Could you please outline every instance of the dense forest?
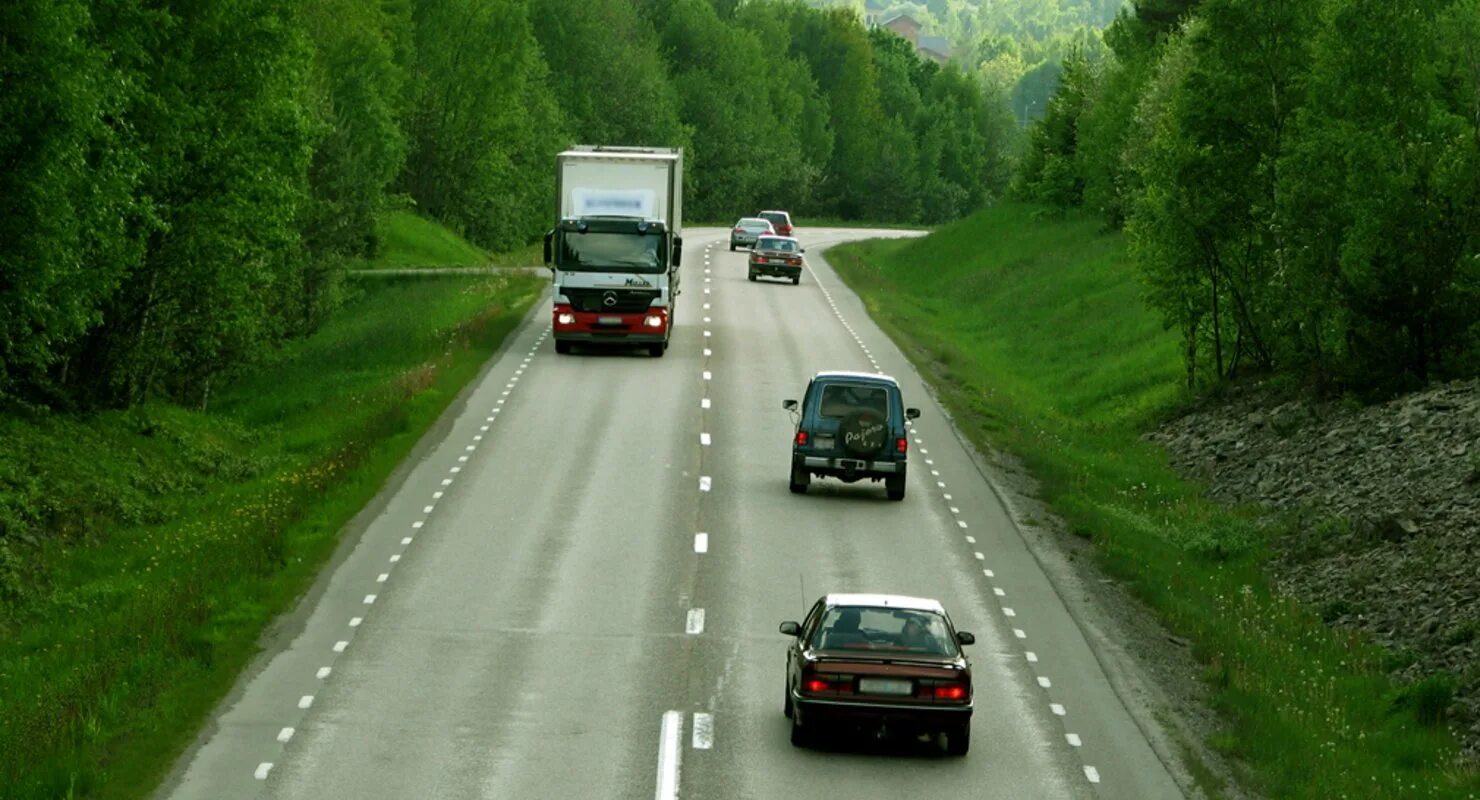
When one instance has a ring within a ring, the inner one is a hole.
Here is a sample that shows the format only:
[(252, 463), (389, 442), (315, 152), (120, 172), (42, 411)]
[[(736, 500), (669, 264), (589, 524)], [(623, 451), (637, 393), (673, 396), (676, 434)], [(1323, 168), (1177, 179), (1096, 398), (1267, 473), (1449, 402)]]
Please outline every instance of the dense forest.
[(1480, 0), (1395, 3), (1388, 0), (1141, 0), (1105, 32), (1105, 57), (1073, 54), (1044, 119), (1032, 131), (1015, 191), (1061, 208), (1085, 207), (1125, 231), (1145, 281), (1148, 299), (1183, 336), (1188, 384), (1249, 374), (1284, 374), (1319, 385), (1387, 392), (1480, 370)]
[(0, 191), (10, 205), (0, 221), (0, 401), (34, 407), (126, 406), (154, 396), (205, 406), (213, 382), (290, 338), (314, 330), (339, 303), (345, 270), (376, 251), (376, 218), (388, 209), (413, 207), (489, 248), (512, 248), (534, 240), (550, 222), (554, 153), (575, 142), (686, 147), (689, 219), (725, 220), (766, 207), (784, 207), (801, 216), (940, 223), (971, 211), (1007, 187), (1014, 122), (972, 74), (924, 61), (902, 40), (841, 9), (817, 10), (798, 2), (698, 0), (334, 0), (16, 0), (1, 4)]

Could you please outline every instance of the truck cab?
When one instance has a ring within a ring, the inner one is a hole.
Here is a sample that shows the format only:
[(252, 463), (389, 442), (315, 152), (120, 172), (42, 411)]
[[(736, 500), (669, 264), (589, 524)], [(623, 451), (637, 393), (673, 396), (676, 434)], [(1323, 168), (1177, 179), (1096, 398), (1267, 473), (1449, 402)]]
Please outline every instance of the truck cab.
[(675, 297), (680, 293), (682, 151), (662, 148), (580, 147), (557, 156), (557, 225), (545, 236), (544, 259), (553, 277), (553, 330), (556, 352), (569, 354), (576, 345), (613, 344), (642, 347), (655, 357), (663, 356), (671, 338)]

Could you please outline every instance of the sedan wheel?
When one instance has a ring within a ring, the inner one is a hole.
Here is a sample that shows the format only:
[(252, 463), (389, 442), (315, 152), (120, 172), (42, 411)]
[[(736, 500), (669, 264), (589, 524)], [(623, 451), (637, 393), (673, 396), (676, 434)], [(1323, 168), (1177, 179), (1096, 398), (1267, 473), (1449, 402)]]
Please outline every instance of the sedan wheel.
[(731, 252), (735, 252), (736, 250), (736, 245), (732, 242), (729, 247), (729, 248)]
[(810, 731), (802, 726), (798, 721), (794, 715), (792, 719), (790, 738), (791, 744), (796, 747), (807, 747), (811, 742), (811, 738)]
[(789, 689), (788, 687), (784, 692), (784, 697), (783, 714), (788, 719), (793, 718), (794, 714), (793, 704)]
[(966, 724), (947, 731), (942, 734), (945, 740), (944, 749), (945, 753), (950, 756), (963, 756), (968, 753), (970, 746), (970, 725)]
[(800, 276), (799, 275), (797, 276), (792, 278), (792, 281), (793, 285), (799, 285), (800, 280)]
[(748, 277), (749, 281), (754, 282), (757, 280), (757, 275), (753, 272), (749, 272)]

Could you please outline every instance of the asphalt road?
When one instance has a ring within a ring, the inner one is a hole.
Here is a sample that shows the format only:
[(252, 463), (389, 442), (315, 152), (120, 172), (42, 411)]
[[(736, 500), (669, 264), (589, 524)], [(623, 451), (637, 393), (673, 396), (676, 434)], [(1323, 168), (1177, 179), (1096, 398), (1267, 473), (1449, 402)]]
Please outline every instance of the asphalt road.
[[(1106, 677), (1083, 635), (920, 379), (824, 263), (823, 244), (898, 232), (802, 228), (811, 268), (800, 284), (745, 280), (744, 253), (728, 253), (724, 229), (689, 230), (674, 344), (662, 360), (636, 354), (556, 355), (548, 336), (548, 303), (540, 305), (395, 486), (387, 487), (375, 513), (232, 694), (160, 792), (174, 798), (877, 798), (906, 796), (1171, 798), (1182, 796)], [(815, 751), (792, 748), (781, 710), (785, 640), (775, 629), (828, 590), (908, 593), (941, 599), (961, 629), (973, 631), (977, 694), (972, 753), (956, 760), (917, 743), (844, 741)], [(814, 480), (808, 496), (791, 496), (786, 487), (793, 422), (780, 400), (799, 397), (810, 374), (823, 369), (879, 370), (900, 378), (907, 402), (925, 412), (914, 427), (907, 499), (887, 503), (881, 485)]]

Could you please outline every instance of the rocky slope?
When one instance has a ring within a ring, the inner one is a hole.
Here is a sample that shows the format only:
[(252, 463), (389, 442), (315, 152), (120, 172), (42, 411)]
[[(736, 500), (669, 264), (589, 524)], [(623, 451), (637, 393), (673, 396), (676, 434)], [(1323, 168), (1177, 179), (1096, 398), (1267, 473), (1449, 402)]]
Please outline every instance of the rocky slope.
[(1375, 406), (1274, 399), (1274, 393), (1256, 388), (1190, 413), (1147, 435), (1168, 448), (1179, 471), (1208, 483), (1212, 497), (1232, 503), (1256, 503), (1290, 512), (1273, 569), (1277, 584), (1315, 608), (1330, 624), (1363, 630), (1390, 649), (1395, 676), (1409, 680), (1444, 672), (1456, 677), (1452, 719), (1471, 756), (1480, 756), (1480, 381), (1451, 383)]

